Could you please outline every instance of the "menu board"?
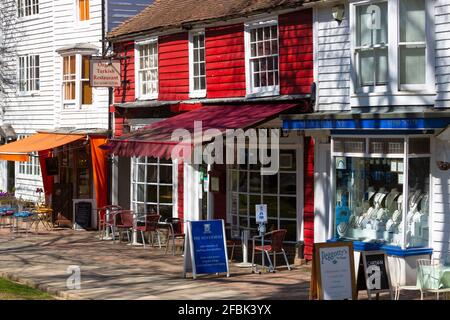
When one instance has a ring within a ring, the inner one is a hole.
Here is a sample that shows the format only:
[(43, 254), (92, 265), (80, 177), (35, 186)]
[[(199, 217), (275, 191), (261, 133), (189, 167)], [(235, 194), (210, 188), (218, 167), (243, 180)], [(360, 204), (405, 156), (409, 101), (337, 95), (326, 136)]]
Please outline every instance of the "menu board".
[(187, 272), (192, 272), (194, 280), (197, 274), (205, 274), (226, 273), (229, 277), (229, 270), (226, 245), (224, 222), (223, 220), (205, 220), (203, 221), (192, 221), (188, 222), (188, 227), (186, 240), (184, 266), (184, 275), (185, 277)]
[(336, 243), (318, 243), (314, 245), (313, 269), (311, 283), (311, 298), (315, 297), (321, 300), (352, 300), (356, 299), (356, 290), (354, 264), (353, 249), (352, 243), (344, 242)]
[(92, 203), (90, 202), (84, 201), (86, 202), (81, 201), (76, 203), (75, 204), (75, 223), (74, 225), (75, 229), (90, 229), (91, 227), (92, 207)]

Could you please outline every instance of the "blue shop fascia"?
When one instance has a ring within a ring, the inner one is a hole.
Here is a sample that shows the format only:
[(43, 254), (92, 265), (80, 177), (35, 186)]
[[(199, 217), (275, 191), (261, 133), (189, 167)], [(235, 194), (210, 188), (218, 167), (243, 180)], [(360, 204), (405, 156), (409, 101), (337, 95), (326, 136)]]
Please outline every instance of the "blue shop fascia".
[(440, 251), (440, 235), (433, 226), (441, 213), (446, 212), (442, 200), (450, 198), (450, 189), (441, 187), (448, 184), (448, 172), (442, 164), (450, 159), (447, 155), (449, 145), (446, 137), (450, 136), (448, 127), (450, 123), (450, 113), (433, 108), (422, 108), (418, 111), (411, 112), (412, 107), (386, 107), (370, 112), (358, 111), (283, 115), (283, 130), (302, 130), (305, 135), (315, 137), (315, 239), (329, 241), (352, 241), (355, 251), (384, 250), (389, 256), (410, 257), (411, 268), (418, 257), (427, 257)]

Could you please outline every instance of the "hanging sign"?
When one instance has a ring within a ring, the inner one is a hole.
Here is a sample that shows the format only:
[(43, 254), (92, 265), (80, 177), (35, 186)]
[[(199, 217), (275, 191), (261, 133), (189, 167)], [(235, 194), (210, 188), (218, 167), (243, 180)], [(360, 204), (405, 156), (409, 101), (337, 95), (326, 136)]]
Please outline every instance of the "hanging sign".
[(361, 253), (362, 264), (360, 263), (358, 274), (358, 282), (357, 284), (358, 290), (367, 290), (369, 301), (372, 297), (372, 294), (376, 294), (378, 299), (379, 293), (389, 293), (392, 300), (392, 292), (387, 255), (382, 251), (366, 251)]
[(223, 220), (206, 220), (202, 221), (189, 221), (187, 224), (187, 233), (185, 243), (184, 268), (183, 276), (184, 278), (188, 272), (192, 272), (194, 280), (198, 274), (211, 274), (226, 273), (229, 277), (229, 266), (226, 248), (225, 228)]
[(338, 242), (336, 243), (318, 243), (314, 244), (314, 249), (311, 278), (310, 293), (310, 299), (331, 300), (357, 300), (355, 278), (355, 272), (353, 250), (353, 244), (349, 242)]
[(255, 209), (256, 215), (256, 223), (267, 223), (267, 204), (259, 204), (255, 206), (257, 208)]
[(120, 87), (121, 85), (120, 60), (98, 59), (91, 59), (90, 62), (90, 85), (93, 87)]

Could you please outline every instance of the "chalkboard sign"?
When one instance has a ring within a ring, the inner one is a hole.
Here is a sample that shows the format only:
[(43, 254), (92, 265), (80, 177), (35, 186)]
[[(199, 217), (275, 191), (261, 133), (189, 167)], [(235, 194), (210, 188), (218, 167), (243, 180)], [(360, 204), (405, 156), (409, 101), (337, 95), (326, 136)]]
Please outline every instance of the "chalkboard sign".
[(186, 277), (187, 272), (191, 272), (195, 280), (197, 274), (211, 274), (226, 273), (229, 277), (229, 268), (226, 247), (225, 229), (223, 220), (205, 220), (203, 221), (189, 221), (187, 224), (187, 234), (185, 244), (184, 267), (184, 271), (183, 276)]
[[(360, 267), (360, 273), (363, 269), (364, 273), (364, 277), (365, 281), (364, 284), (367, 290), (368, 296), (371, 300), (371, 295), (380, 293), (387, 292), (392, 296), (392, 292), (391, 285), (387, 255), (382, 251), (367, 251), (362, 253), (363, 268)], [(362, 278), (360, 275), (358, 278)]]
[(47, 172), (47, 176), (51, 176), (58, 175), (59, 173), (58, 159), (57, 157), (53, 157), (51, 158), (46, 158), (45, 161), (46, 168)]
[(310, 299), (329, 300), (355, 300), (357, 297), (356, 293), (355, 274), (353, 246), (352, 242), (338, 242), (334, 243), (318, 243), (314, 244), (314, 249), (312, 267), (310, 291)]
[(91, 223), (92, 213), (92, 203), (90, 202), (85, 201), (82, 201), (75, 203), (75, 226), (73, 226), (77, 229), (90, 229), (92, 225)]

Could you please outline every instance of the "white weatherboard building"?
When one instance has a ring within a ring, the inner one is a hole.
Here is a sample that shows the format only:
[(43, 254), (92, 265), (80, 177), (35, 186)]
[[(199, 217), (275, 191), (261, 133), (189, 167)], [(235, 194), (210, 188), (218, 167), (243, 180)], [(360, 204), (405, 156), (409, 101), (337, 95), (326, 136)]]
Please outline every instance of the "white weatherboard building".
[[(56, 1), (44, 0), (5, 0), (0, 3), (1, 10), (9, 15), (14, 21), (14, 27), (4, 31), (5, 35), (13, 39), (10, 43), (15, 46), (15, 54), (8, 57), (9, 66), (16, 84), (5, 92), (2, 102), (3, 111), (1, 120), (4, 125), (11, 125), (19, 140), (43, 130), (70, 132), (103, 131), (108, 130), (108, 88), (90, 88), (89, 83), (89, 56), (101, 56), (103, 35), (128, 18), (135, 15), (153, 1), (147, 0), (60, 0)], [(37, 198), (36, 188), (43, 186), (38, 157), (31, 157), (29, 162), (14, 162), (0, 161), (0, 190), (14, 189), (16, 196), (32, 200)]]
[(450, 156), (449, 130), (450, 114), (450, 0), (407, 0), (361, 1), (348, 1), (320, 2), (314, 5), (314, 51), (316, 94), (315, 114), (284, 116), (285, 129), (300, 130), (315, 138), (315, 241), (352, 240), (357, 251), (380, 249), (388, 253), (391, 262), (407, 278), (395, 279), (404, 282), (413, 281), (416, 257), (427, 257), (432, 251), (433, 257), (444, 259), (450, 250), (450, 171), (448, 167)]

